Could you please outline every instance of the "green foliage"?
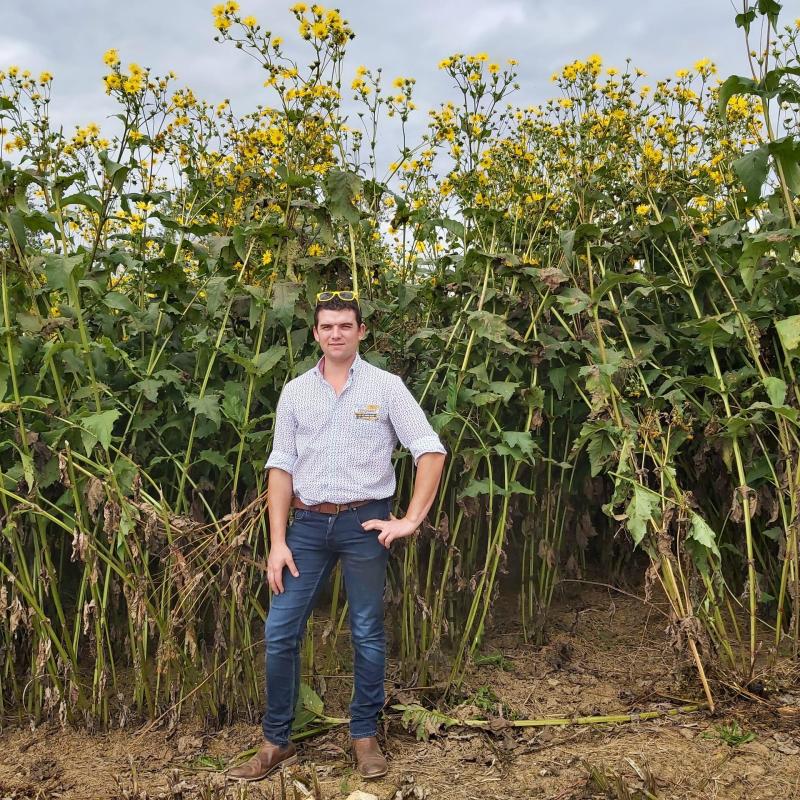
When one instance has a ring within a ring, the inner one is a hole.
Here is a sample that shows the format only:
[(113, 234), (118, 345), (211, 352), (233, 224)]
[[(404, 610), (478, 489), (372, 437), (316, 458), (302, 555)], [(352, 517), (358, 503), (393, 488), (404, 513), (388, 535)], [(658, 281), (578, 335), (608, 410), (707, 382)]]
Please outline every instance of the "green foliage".
[[(348, 28), (337, 12), (327, 17), (325, 36), (308, 36), (309, 65), (289, 58), (266, 29), (252, 35), (229, 5), (216, 15), (218, 38), (247, 50), (262, 66), (273, 101), (243, 118), (204, 102), (145, 70), (127, 72), (107, 53), (106, 89), (121, 109), (109, 138), (87, 126), (70, 139), (48, 126), (49, 85), (10, 71), (0, 79), (0, 121), (8, 131), (0, 164), (0, 513), (0, 648), (4, 653), (0, 711), (111, 724), (119, 694), (140, 714), (156, 717), (179, 705), (229, 720), (260, 703), (253, 637), (270, 605), (262, 568), (270, 544), (264, 473), (280, 390), (319, 358), (312, 332), (315, 293), (322, 287), (358, 289), (370, 332), (362, 350), (367, 360), (401, 374), (430, 415), (450, 451), (443, 483), (419, 543), (392, 560), (390, 578), (402, 673), (424, 681), (449, 668), (449, 685), (456, 686), (483, 642), (499, 586), (519, 593), (525, 636), (541, 642), (558, 578), (595, 566), (609, 572), (632, 543), (645, 551), (701, 678), (698, 624), (726, 667), (748, 674), (756, 651), (757, 598), (774, 597), (776, 640), (799, 635), (797, 554), (800, 335), (797, 195), (800, 182), (798, 131), (786, 122), (800, 99), (797, 32), (775, 28), (779, 3), (745, 4), (735, 23), (748, 30), (763, 15), (771, 54), (751, 78), (731, 77), (716, 89), (708, 62), (645, 93), (635, 69), (605, 75), (598, 57), (567, 65), (555, 78), (562, 95), (540, 108), (507, 107), (516, 72), (476, 56), (454, 55), (441, 63), (461, 100), (434, 109), (425, 137), (379, 175), (377, 145), (383, 113), (409, 120), (414, 82), (402, 78), (388, 96), (377, 72), (359, 71), (352, 85), (369, 125), (366, 136), (347, 127), (340, 104)], [(750, 650), (742, 657), (731, 646), (730, 596), (747, 596)], [(302, 733), (332, 723), (308, 686), (298, 710)], [(448, 717), (408, 706), (404, 720), (423, 736), (448, 726)], [(410, 458), (397, 459), (398, 509), (407, 507), (415, 479)]]
[(713, 732), (705, 732), (702, 738), (712, 739), (716, 739), (724, 743), (733, 749), (756, 739), (756, 734), (751, 731), (744, 731), (736, 720), (730, 723), (724, 723), (714, 726)]

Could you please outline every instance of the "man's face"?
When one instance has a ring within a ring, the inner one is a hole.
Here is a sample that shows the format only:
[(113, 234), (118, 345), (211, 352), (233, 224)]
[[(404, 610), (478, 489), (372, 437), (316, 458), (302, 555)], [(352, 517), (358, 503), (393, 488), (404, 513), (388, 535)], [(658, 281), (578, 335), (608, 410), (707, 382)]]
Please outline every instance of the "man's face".
[(337, 361), (349, 361), (356, 355), (359, 343), (365, 336), (366, 328), (363, 323), (359, 326), (356, 321), (356, 314), (352, 309), (324, 310), (318, 312), (318, 322), (313, 331), (315, 338), (319, 343), (326, 360)]

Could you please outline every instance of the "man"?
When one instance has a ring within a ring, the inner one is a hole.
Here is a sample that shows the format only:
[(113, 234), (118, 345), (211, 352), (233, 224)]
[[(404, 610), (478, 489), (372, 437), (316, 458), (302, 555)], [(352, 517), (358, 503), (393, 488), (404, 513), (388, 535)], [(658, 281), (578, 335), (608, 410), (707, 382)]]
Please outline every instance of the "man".
[[(315, 367), (287, 383), (278, 401), (272, 452), (267, 462), (271, 546), (267, 566), (268, 580), (273, 596), (266, 624), (267, 703), (262, 723), (265, 742), (251, 760), (227, 773), (241, 780), (259, 780), (280, 767), (297, 762), (295, 748), (289, 739), (300, 682), (300, 644), (318, 591), (340, 559), (348, 600), (354, 659), (354, 683), (350, 727), (353, 755), (358, 773), (369, 780), (386, 774), (388, 767), (376, 739), (378, 716), (384, 703), (385, 649), (382, 600), (390, 543), (415, 533), (432, 505), (441, 476), (446, 452), (416, 401), (398, 376), (378, 368), (361, 359), (357, 349), (366, 332), (356, 294), (352, 292), (322, 292), (317, 296), (313, 333), (324, 355)], [(416, 465), (414, 491), (405, 516), (397, 519), (389, 511), (396, 484), (391, 455), (398, 440), (412, 452)], [(286, 530), (290, 506), (295, 510), (293, 522)]]

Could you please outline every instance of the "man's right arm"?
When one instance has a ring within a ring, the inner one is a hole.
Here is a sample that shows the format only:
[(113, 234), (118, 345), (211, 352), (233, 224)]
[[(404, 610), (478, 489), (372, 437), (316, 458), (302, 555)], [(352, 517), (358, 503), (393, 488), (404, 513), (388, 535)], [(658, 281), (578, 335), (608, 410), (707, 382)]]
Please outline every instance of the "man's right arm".
[(274, 593), (283, 593), (283, 570), (287, 566), (294, 577), (299, 577), (299, 572), (294, 563), (292, 554), (286, 543), (286, 533), (290, 504), (293, 493), (292, 475), (279, 468), (270, 468), (268, 480), (268, 506), (270, 534), (270, 550), (267, 565), (267, 576), (270, 587)]
[(286, 534), (290, 504), (293, 494), (293, 480), (292, 473), (297, 457), (295, 433), (296, 433), (296, 422), (292, 409), (290, 398), (285, 388), (279, 399), (276, 411), (272, 451), (266, 465), (269, 470), (268, 485), (268, 507), (270, 534), (270, 550), (267, 565), (267, 576), (270, 587), (274, 593), (283, 593), (283, 570), (287, 567), (295, 578), (299, 576), (290, 550), (286, 544)]

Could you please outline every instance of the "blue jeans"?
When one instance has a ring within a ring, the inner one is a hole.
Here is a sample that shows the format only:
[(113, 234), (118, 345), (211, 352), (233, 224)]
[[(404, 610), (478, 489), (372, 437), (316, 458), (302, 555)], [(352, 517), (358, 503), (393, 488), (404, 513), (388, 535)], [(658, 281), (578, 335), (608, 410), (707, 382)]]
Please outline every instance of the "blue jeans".
[(286, 541), (300, 575), (296, 578), (285, 568), (283, 574), (284, 593), (273, 595), (265, 627), (266, 651), (266, 708), (262, 722), (264, 737), (271, 743), (282, 746), (288, 743), (300, 686), (300, 649), (307, 621), (321, 587), (330, 574), (336, 562), (340, 559), (349, 607), (349, 618), (354, 655), (354, 691), (350, 711), (350, 733), (353, 738), (376, 736), (378, 715), (384, 705), (385, 643), (383, 596), (389, 551), (378, 542), (379, 531), (365, 531), (360, 524), (370, 519), (389, 519), (391, 498), (332, 515), (298, 509), (287, 531)]

